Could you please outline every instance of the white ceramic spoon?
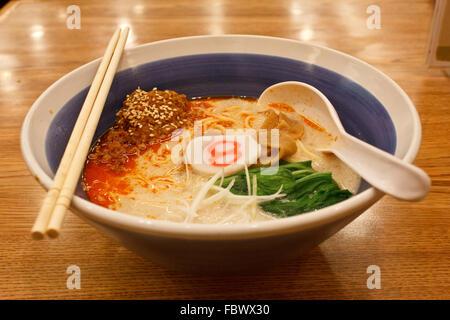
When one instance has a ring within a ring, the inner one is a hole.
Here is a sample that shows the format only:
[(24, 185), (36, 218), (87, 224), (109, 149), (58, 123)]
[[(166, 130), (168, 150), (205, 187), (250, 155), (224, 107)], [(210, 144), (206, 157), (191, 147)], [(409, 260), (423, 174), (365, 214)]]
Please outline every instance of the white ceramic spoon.
[(421, 169), (352, 136), (346, 132), (341, 123), (337, 113), (330, 101), (318, 90), (306, 83), (291, 81), (276, 84), (266, 89), (259, 98), (258, 104), (266, 106), (270, 103), (285, 103), (295, 108), (309, 118), (318, 122), (337, 139), (330, 139), (330, 144), (319, 151), (332, 152), (369, 183), (374, 187), (385, 193), (402, 200), (415, 201), (421, 200), (429, 192), (431, 181), (427, 174)]

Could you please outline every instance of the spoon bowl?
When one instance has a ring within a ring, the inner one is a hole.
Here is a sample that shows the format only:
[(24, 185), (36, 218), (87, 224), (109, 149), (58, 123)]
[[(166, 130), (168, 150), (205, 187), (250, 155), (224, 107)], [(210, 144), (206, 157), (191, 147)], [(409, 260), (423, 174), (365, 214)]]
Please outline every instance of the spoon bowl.
[(427, 174), (421, 169), (352, 136), (346, 132), (335, 109), (325, 95), (315, 88), (305, 83), (293, 81), (279, 83), (271, 86), (262, 93), (257, 102), (263, 106), (272, 103), (285, 103), (293, 107), (296, 111), (321, 124), (333, 137), (328, 144), (321, 147), (318, 151), (333, 153), (375, 188), (398, 199), (410, 201), (418, 201), (424, 198), (430, 189), (431, 181)]

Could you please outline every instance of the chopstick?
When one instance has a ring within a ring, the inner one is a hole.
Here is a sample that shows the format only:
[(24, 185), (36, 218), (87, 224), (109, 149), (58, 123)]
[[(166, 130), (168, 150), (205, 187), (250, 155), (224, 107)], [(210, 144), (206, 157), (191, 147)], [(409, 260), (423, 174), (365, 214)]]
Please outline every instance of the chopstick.
[(53, 238), (58, 236), (60, 232), (62, 223), (66, 212), (69, 207), (89, 150), (101, 114), (115, 74), (128, 36), (129, 27), (122, 29), (118, 28), (111, 39), (93, 81), (85, 101), (80, 112), (54, 179), (53, 183), (46, 196), (32, 230), (32, 236), (35, 240), (44, 238), (44, 233)]

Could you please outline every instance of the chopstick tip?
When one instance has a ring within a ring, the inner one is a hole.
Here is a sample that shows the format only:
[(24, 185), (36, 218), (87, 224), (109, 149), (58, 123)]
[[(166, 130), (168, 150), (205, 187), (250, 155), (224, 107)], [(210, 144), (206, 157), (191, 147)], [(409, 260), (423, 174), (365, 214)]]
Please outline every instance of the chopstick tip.
[(44, 239), (44, 234), (40, 231), (32, 231), (31, 235), (32, 237), (32, 239), (36, 240), (40, 240)]
[(55, 229), (48, 229), (46, 232), (47, 235), (51, 238), (57, 238), (59, 235), (59, 231)]

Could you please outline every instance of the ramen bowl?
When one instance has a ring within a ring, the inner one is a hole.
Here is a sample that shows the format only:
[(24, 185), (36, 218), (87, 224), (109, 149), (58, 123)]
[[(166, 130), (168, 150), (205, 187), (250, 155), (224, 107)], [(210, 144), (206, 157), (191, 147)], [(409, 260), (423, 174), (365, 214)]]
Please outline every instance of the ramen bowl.
[[(224, 35), (180, 38), (146, 44), (126, 50), (107, 99), (96, 133), (97, 138), (114, 123), (115, 115), (126, 95), (139, 87), (149, 91), (154, 87), (173, 90), (191, 97), (208, 96), (246, 96), (257, 97), (269, 86), (275, 83), (289, 80), (305, 82), (319, 89), (334, 105), (345, 128), (349, 133), (408, 162), (412, 162), (417, 155), (421, 138), (421, 125), (416, 109), (404, 91), (389, 77), (361, 60), (328, 48), (291, 40), (260, 36)], [(347, 200), (319, 210), (291, 217), (254, 223), (225, 225), (181, 223), (148, 219), (107, 209), (88, 201), (80, 185), (73, 199), (71, 210), (81, 218), (132, 251), (161, 265), (186, 271), (217, 273), (269, 268), (305, 253), (337, 232), (379, 200), (384, 195), (363, 181), (357, 194)], [(32, 106), (24, 121), (21, 136), (22, 153), (31, 172), (45, 188), (49, 188), (92, 79), (100, 62), (99, 59), (78, 68), (60, 79), (47, 89)]]

